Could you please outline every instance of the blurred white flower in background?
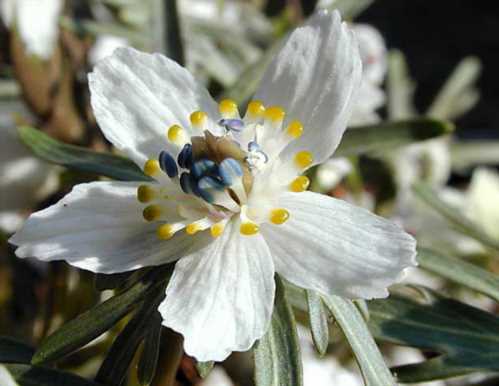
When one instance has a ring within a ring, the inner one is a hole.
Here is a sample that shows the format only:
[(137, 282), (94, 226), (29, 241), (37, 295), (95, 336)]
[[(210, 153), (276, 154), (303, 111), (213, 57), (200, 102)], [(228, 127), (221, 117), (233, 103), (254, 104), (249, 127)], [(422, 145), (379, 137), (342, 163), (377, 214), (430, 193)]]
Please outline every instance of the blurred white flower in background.
[(352, 27), (357, 37), (363, 68), (362, 80), (360, 89), (357, 95), (357, 99), (349, 126), (352, 126), (377, 123), (380, 119), (376, 111), (385, 104), (385, 93), (382, 87), (387, 70), (387, 53), (385, 41), (379, 31), (371, 25), (365, 24), (352, 24)]
[[(4, 103), (0, 112), (0, 229), (7, 233), (13, 233), (19, 228), (25, 217), (35, 205), (58, 188), (58, 179), (56, 168), (36, 158), (28, 148), (18, 138), (12, 112), (20, 106)], [(26, 113), (25, 109), (21, 108), (22, 112)]]
[(62, 10), (63, 0), (2, 0), (0, 3), (0, 15), (4, 24), (9, 28), (18, 32), (22, 41), (25, 45), (28, 53), (35, 55), (43, 59), (49, 59), (51, 56), (59, 36), (59, 18)]
[[(273, 30), (270, 21), (251, 3), (239, 0), (228, 0), (221, 2), (210, 0), (178, 0), (178, 9), (181, 22), (181, 31), (184, 44), (187, 68), (205, 83), (212, 78), (226, 87), (232, 85), (247, 66), (256, 62), (263, 53), (258, 43), (269, 41)], [(153, 14), (153, 0), (143, 1), (131, 0), (120, 9), (119, 16), (121, 20), (144, 31), (150, 31), (154, 19), (158, 16)]]
[(4, 366), (0, 364), (0, 385), (3, 386), (19, 386), (5, 366)]

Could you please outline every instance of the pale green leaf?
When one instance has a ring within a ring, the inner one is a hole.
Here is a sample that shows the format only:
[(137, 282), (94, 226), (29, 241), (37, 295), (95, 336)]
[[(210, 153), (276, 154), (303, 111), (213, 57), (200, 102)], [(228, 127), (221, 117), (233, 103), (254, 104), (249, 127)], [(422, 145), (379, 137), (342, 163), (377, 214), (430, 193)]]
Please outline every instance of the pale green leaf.
[(256, 386), (302, 386), (303, 382), (302, 377), (302, 368), (301, 357), (294, 316), (290, 305), (286, 297), (284, 285), (281, 279), (276, 274), (276, 290), (274, 310), (270, 327), (266, 335), (257, 342), (254, 349), (255, 367), (255, 382)]
[(329, 341), (328, 316), (328, 311), (326, 310), (320, 295), (316, 292), (311, 290), (306, 290), (310, 327), (314, 344), (314, 345), (320, 355), (325, 355), (328, 347)]
[(354, 353), (367, 386), (395, 386), (395, 382), (361, 314), (352, 301), (335, 296), (328, 296), (324, 298), (325, 303), (332, 313), (337, 323), (342, 330)]
[(421, 268), (425, 269), (445, 278), (465, 286), (499, 301), (499, 277), (492, 273), (475, 265), (458, 258), (448, 256), (442, 253), (424, 248), (419, 248), (417, 258)]

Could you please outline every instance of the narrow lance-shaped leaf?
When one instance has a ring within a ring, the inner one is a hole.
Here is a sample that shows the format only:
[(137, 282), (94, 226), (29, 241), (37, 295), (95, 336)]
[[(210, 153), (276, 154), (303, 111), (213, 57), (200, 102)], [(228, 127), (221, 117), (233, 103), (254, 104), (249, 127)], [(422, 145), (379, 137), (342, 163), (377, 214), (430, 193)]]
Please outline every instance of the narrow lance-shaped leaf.
[(329, 342), (328, 315), (320, 295), (316, 292), (311, 290), (306, 290), (310, 326), (314, 345), (320, 355), (325, 355)]
[(432, 299), (426, 304), (421, 304), (409, 298), (395, 295), (387, 299), (370, 301), (369, 305), (371, 318), (369, 325), (372, 332), (379, 339), (398, 344), (421, 348), (427, 350), (432, 350), (442, 355), (420, 363), (399, 366), (391, 370), (397, 375), (398, 381), (404, 383), (422, 382), (456, 376), (479, 371), (499, 371), (499, 319), (493, 315), (478, 309), (448, 298), (443, 298), (433, 293)]
[(389, 370), (386, 365), (380, 352), (361, 314), (352, 301), (335, 296), (324, 297), (325, 303), (331, 311), (335, 319), (345, 335), (354, 353), (367, 386), (396, 386), (395, 382)]
[(407, 145), (415, 142), (422, 141), (447, 134), (453, 131), (454, 127), (451, 123), (432, 119), (422, 118), (406, 121), (382, 122), (378, 124), (351, 128), (346, 131), (339, 146), (333, 155), (338, 156), (350, 156), (365, 153), (373, 153)]
[(499, 301), (499, 278), (490, 272), (475, 265), (458, 258), (447, 256), (444, 254), (424, 248), (418, 248), (418, 260), (420, 267), (435, 273), (440, 276), (465, 286)]
[[(57, 370), (41, 367), (19, 364), (12, 364), (10, 365), (4, 365), (5, 368), (19, 386), (103, 386), (103, 385), (90, 381), (78, 376)], [(0, 365), (0, 371), (2, 366)]]
[(158, 311), (153, 314), (149, 330), (148, 330), (145, 338), (144, 345), (138, 368), (138, 379), (141, 385), (145, 386), (150, 384), (152, 381), (156, 372), (156, 368), (158, 363), (161, 339), (162, 319)]
[(294, 316), (290, 305), (287, 300), (284, 285), (280, 277), (276, 274), (276, 295), (273, 314), (270, 327), (265, 336), (258, 341), (254, 349), (255, 369), (255, 382), (256, 386), (302, 386), (303, 382), (302, 377), (302, 367), (300, 351)]
[(38, 350), (35, 354), (32, 360), (33, 365), (57, 359), (78, 349), (91, 341), (109, 329), (128, 313), (145, 297), (158, 286), (162, 286), (171, 271), (170, 265), (157, 269), (148, 276), (138, 282), (130, 288), (122, 293), (113, 297), (89, 310), (70, 321), (42, 341)]
[(81, 147), (65, 144), (54, 139), (36, 129), (29, 127), (21, 127), (17, 130), (21, 139), (36, 155), (46, 161), (73, 169), (85, 172), (93, 173), (119, 180), (128, 181), (151, 181), (150, 177), (146, 176), (133, 162), (126, 158), (108, 153), (102, 153), (89, 150)]
[(475, 83), (481, 72), (481, 64), (478, 58), (472, 57), (467, 57), (460, 62), (447, 80), (427, 112), (427, 115), (433, 117), (441, 119), (454, 119), (467, 112), (478, 102), (479, 94), (475, 87)]
[(408, 119), (417, 115), (413, 103), (413, 97), (415, 86), (414, 82), (410, 77), (407, 63), (404, 54), (397, 50), (391, 50), (388, 55), (387, 91), (387, 104), (388, 116), (390, 120)]
[(417, 196), (441, 215), (459, 232), (465, 235), (473, 238), (479, 241), (489, 248), (499, 251), (499, 242), (486, 234), (479, 225), (474, 223), (463, 215), (458, 209), (451, 206), (445, 202), (425, 183), (419, 183), (414, 185), (413, 189)]
[(146, 299), (130, 321), (115, 339), (98, 372), (95, 379), (99, 383), (119, 386), (123, 382), (136, 351), (150, 328), (155, 325), (151, 324), (155, 321), (154, 315), (158, 312), (157, 309), (165, 295), (165, 285), (159, 287), (148, 297), (154, 297), (153, 302)]

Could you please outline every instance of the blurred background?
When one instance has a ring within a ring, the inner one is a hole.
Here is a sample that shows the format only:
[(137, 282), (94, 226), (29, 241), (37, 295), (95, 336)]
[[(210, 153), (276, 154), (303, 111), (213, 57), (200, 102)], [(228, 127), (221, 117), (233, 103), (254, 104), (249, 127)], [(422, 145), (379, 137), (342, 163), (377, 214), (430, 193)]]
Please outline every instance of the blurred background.
[[(499, 240), (499, 178), (496, 173), (499, 162), (499, 102), (497, 70), (499, 66), (499, 4), (467, 0), (411, 1), (387, 0), (239, 0), (67, 0), (0, 0), (0, 335), (8, 335), (34, 346), (55, 329), (113, 293), (95, 289), (95, 276), (58, 262), (46, 264), (29, 259), (17, 259), (7, 241), (30, 213), (54, 203), (78, 183), (98, 179), (96, 175), (67, 169), (36, 159), (18, 137), (16, 127), (31, 126), (59, 141), (98, 151), (113, 151), (100, 132), (90, 107), (87, 75), (96, 63), (120, 46), (132, 46), (145, 51), (162, 53), (188, 67), (216, 98), (230, 97), (243, 106), (251, 96), (266, 64), (289, 31), (303, 23), (317, 8), (339, 8), (355, 30), (359, 24), (375, 27), (366, 34), (364, 70), (379, 66), (375, 80), (369, 80), (373, 98), (359, 103), (370, 108), (350, 127), (381, 124), (384, 120), (401, 120), (424, 116), (453, 122), (456, 128), (454, 134), (395, 150), (383, 156), (364, 156), (333, 163), (327, 169), (313, 171), (313, 190), (348, 200), (397, 221), (426, 245), (449, 250), (494, 273), (499, 269), (488, 251), (450, 229), (449, 225), (420, 206), (410, 191), (411, 184), (423, 180), (467, 218), (481, 224), (489, 236)], [(304, 386), (322, 384), (361, 385), (362, 381), (345, 347), (338, 343), (331, 351), (334, 355), (325, 367), (309, 355), (310, 380)], [(124, 321), (105, 335), (58, 366), (84, 376), (92, 376)], [(413, 278), (415, 283), (425, 285), (491, 312), (497, 312), (497, 306), (475, 292), (463, 290), (442, 278), (420, 269)], [(235, 355), (209, 385), (251, 384), (246, 357)], [(391, 365), (424, 359), (434, 354), (411, 349), (403, 352), (387, 345), (386, 354)], [(183, 357), (177, 385), (199, 384), (201, 380), (196, 374), (191, 360)], [(132, 373), (128, 380), (130, 386), (137, 383)], [(484, 209), (480, 202), (488, 202), (491, 207)], [(473, 384), (468, 380), (451, 384)]]

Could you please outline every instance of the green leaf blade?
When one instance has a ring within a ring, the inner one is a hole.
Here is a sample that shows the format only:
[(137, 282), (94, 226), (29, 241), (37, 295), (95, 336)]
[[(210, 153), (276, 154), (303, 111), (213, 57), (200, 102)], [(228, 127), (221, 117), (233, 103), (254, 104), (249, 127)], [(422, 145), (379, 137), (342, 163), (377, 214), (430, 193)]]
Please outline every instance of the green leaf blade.
[(395, 382), (381, 355), (377, 346), (361, 314), (352, 301), (335, 296), (328, 296), (324, 298), (326, 306), (329, 308), (348, 341), (357, 359), (367, 386), (396, 386)]
[(320, 295), (316, 292), (311, 290), (306, 290), (307, 297), (307, 301), (310, 325), (314, 345), (321, 356), (325, 355), (328, 347), (329, 340), (328, 316)]
[(274, 310), (271, 323), (269, 330), (263, 338), (258, 341), (254, 349), (255, 371), (255, 382), (256, 386), (303, 386), (303, 381), (301, 357), (298, 339), (294, 317), (291, 307), (287, 300), (283, 282), (276, 274), (276, 294)]
[(133, 162), (126, 158), (108, 153), (102, 153), (89, 150), (81, 147), (65, 144), (54, 139), (36, 129), (29, 127), (19, 127), (18, 132), (21, 139), (33, 152), (37, 156), (45, 161), (63, 166), (80, 171), (90, 173), (124, 181), (151, 181), (151, 178), (145, 175)]
[(341, 142), (334, 154), (335, 157), (344, 156), (350, 156), (368, 153), (373, 153), (408, 145), (415, 142), (426, 140), (450, 133), (454, 130), (454, 126), (448, 122), (425, 118), (412, 119), (414, 120), (386, 122), (372, 125), (349, 128), (344, 134)]
[(441, 253), (424, 248), (418, 248), (418, 261), (421, 267), (434, 273), (440, 276), (465, 286), (490, 297), (499, 302), (499, 278), (495, 275), (475, 265), (458, 258), (447, 256)]

